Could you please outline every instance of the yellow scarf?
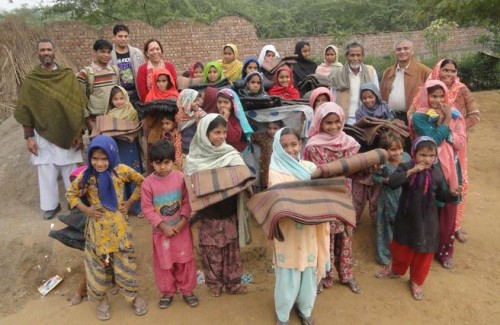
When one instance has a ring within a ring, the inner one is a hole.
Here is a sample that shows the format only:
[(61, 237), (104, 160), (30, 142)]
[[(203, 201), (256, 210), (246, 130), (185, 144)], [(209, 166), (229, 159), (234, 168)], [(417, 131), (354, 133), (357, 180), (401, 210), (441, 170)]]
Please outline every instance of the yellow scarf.
[(131, 121), (139, 121), (137, 112), (133, 106), (130, 102), (128, 94), (126, 90), (120, 86), (115, 86), (119, 88), (121, 88), (120, 89), (124, 95), (125, 99), (125, 102), (123, 106), (119, 107), (111, 107), (111, 105), (108, 106), (108, 111), (104, 114), (108, 114), (115, 118), (120, 119)]
[(233, 61), (228, 63), (227, 63), (223, 60), (218, 60), (222, 67), (224, 75), (229, 81), (234, 82), (240, 79), (241, 80), (243, 63), (242, 62), (238, 60), (238, 50), (236, 46), (236, 45), (229, 43), (225, 45), (224, 44), (224, 48), (229, 47), (233, 50), (235, 57)]

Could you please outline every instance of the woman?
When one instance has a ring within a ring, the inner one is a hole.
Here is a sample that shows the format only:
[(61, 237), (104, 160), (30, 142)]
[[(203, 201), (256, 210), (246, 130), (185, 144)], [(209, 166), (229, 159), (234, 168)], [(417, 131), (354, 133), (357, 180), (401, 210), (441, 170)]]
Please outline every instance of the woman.
[(175, 84), (177, 81), (177, 73), (175, 67), (171, 62), (164, 60), (163, 55), (163, 48), (160, 42), (155, 39), (149, 39), (144, 46), (144, 53), (148, 61), (139, 67), (137, 75), (137, 88), (141, 102), (145, 102), (146, 97), (149, 91), (151, 90), (153, 82), (153, 71), (159, 68), (166, 68), (170, 73)]
[(298, 89), (298, 85), (309, 75), (315, 73), (317, 66), (317, 64), (311, 60), (310, 61), (311, 55), (311, 50), (309, 42), (305, 41), (300, 41), (296, 43), (295, 48), (294, 54), (298, 55), (297, 59), (297, 63), (293, 65), (293, 74), (294, 84)]

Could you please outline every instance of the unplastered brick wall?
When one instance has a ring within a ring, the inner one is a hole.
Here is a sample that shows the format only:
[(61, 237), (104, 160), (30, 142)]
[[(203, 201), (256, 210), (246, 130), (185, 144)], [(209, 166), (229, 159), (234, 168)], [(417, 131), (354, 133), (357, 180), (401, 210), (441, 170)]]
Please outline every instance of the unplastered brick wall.
[[(258, 39), (254, 24), (242, 18), (230, 16), (222, 18), (210, 25), (188, 21), (179, 21), (171, 22), (159, 28), (155, 28), (141, 21), (123, 21), (130, 29), (131, 45), (142, 49), (146, 41), (150, 38), (156, 38), (162, 43), (166, 59), (171, 60), (176, 66), (179, 73), (186, 70), (189, 64), (198, 61), (205, 63), (222, 57), (222, 50), (225, 43), (235, 43), (240, 51), (239, 59), (243, 61), (247, 56), (258, 56), (261, 48), (266, 44), (273, 44), (282, 55), (293, 54), (295, 42), (303, 39), (310, 42), (313, 56), (317, 58), (322, 57), (322, 50), (329, 44), (336, 44), (336, 40), (328, 35), (290, 38), (270, 39)], [(65, 54), (79, 69), (91, 63), (92, 57), (92, 45), (97, 38), (105, 38), (111, 41), (113, 24), (104, 27), (100, 29), (95, 29), (81, 22), (75, 21), (65, 21), (51, 24), (46, 28), (47, 34)], [(414, 41), (416, 52), (418, 56), (428, 56), (430, 52), (427, 47), (422, 31), (407, 32), (376, 33), (352, 35), (349, 41), (358, 41), (364, 45), (366, 54), (381, 56), (392, 53), (395, 40), (406, 38)], [(488, 32), (482, 28), (465, 28), (454, 31), (447, 42), (442, 45), (442, 50), (448, 53), (460, 53), (473, 51), (477, 49), (475, 38)]]

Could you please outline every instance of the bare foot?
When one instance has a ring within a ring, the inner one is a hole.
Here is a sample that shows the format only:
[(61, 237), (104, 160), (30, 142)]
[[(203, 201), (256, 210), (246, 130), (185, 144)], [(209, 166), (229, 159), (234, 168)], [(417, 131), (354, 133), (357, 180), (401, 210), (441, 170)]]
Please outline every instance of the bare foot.
[(84, 297), (83, 297), (78, 293), (74, 293), (74, 294), (69, 300), (71, 306), (79, 304), (82, 302)]
[(111, 295), (115, 295), (117, 294), (119, 290), (119, 287), (116, 283), (113, 288), (109, 291)]

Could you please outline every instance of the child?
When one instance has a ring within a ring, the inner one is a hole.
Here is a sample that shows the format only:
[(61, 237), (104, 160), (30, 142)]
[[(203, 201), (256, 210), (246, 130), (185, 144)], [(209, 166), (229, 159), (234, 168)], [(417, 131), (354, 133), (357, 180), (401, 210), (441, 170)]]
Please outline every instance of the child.
[(274, 59), (274, 58), (279, 59), (280, 55), (274, 45), (265, 45), (261, 50), (260, 54), (259, 55), (258, 62), (260, 66), (266, 61)]
[(238, 60), (238, 50), (235, 44), (227, 43), (229, 44), (224, 45), (223, 50), (223, 59), (218, 61), (223, 69), (224, 75), (231, 83), (241, 79), (242, 67), (242, 62)]
[[(343, 130), (345, 123), (345, 117), (343, 109), (335, 103), (331, 102), (327, 102), (318, 107), (313, 119), (312, 125), (308, 133), (309, 139), (304, 152), (304, 159), (311, 161), (317, 165), (328, 163), (338, 159), (352, 156), (358, 152), (360, 145), (350, 136), (346, 134)], [(346, 285), (355, 293), (360, 293), (361, 289), (352, 272), (352, 265), (353, 261), (352, 250), (353, 227), (346, 224), (343, 229), (337, 229), (338, 225), (331, 223), (330, 236), (330, 252), (332, 268), (320, 285), (319, 290), (321, 291), (323, 287), (328, 288), (333, 285), (333, 265), (336, 268), (341, 282)]]
[(412, 161), (400, 164), (388, 180), (387, 185), (394, 189), (402, 186), (402, 191), (394, 225), (394, 238), (390, 245), (392, 257), (392, 268), (382, 274), (388, 277), (398, 277), (404, 275), (409, 267), (410, 271), (410, 279), (409, 284), (412, 296), (417, 300), (422, 300), (424, 296), (422, 286), (429, 272), (433, 260), (434, 254), (438, 249), (439, 241), (439, 225), (436, 201), (447, 202), (452, 202), (460, 195), (461, 189), (457, 188), (450, 191), (440, 167), (435, 164), (438, 158), (438, 149), (435, 141), (429, 137), (423, 136), (414, 140), (412, 148)]
[[(88, 150), (88, 159), (90, 166), (72, 182), (66, 196), (71, 209), (77, 208), (87, 215), (85, 251), (85, 268), (88, 294), (90, 300), (98, 301), (97, 310), (97, 317), (101, 320), (111, 319), (110, 307), (107, 296), (107, 291), (112, 285), (113, 276), (126, 301), (131, 302), (136, 315), (140, 316), (146, 314), (148, 310), (146, 301), (138, 294), (137, 269), (135, 254), (135, 249), (125, 213), (134, 201), (138, 200), (140, 196), (140, 187), (143, 181), (143, 176), (124, 164), (119, 164), (118, 149), (116, 143), (110, 136), (96, 136), (90, 143)], [(125, 182), (134, 182), (136, 186), (134, 193), (126, 202), (123, 198)], [(84, 204), (82, 200), (86, 200), (89, 205)]]
[[(425, 83), (421, 95), (420, 106), (412, 117), (411, 123), (412, 129), (417, 136), (431, 136), (438, 146), (439, 163), (442, 169), (445, 179), (451, 188), (456, 188), (462, 184), (463, 176), (467, 168), (466, 161), (466, 145), (467, 139), (466, 128), (464, 119), (456, 109), (452, 108), (446, 85), (442, 82), (437, 80), (430, 80)], [(457, 204), (451, 203), (441, 203), (439, 211), (439, 223), (440, 243), (437, 258), (445, 268), (450, 269), (454, 267), (454, 261), (453, 256), (454, 250), (455, 228), (457, 209)]]
[(189, 78), (201, 78), (203, 77), (203, 73), (204, 67), (202, 63), (201, 62), (197, 62), (189, 66)]
[(268, 92), (269, 96), (278, 96), (286, 100), (300, 99), (300, 95), (298, 91), (294, 86), (294, 82), (291, 69), (285, 65), (277, 69), (275, 77), (274, 84)]
[(389, 248), (389, 244), (392, 240), (393, 236), (393, 227), (398, 207), (401, 190), (400, 188), (392, 189), (387, 185), (389, 177), (393, 174), (400, 163), (405, 163), (409, 161), (410, 157), (407, 153), (403, 151), (404, 141), (399, 134), (389, 131), (382, 135), (379, 142), (380, 148), (387, 150), (389, 157), (388, 161), (381, 166), (380, 170), (374, 172), (373, 179), (376, 184), (380, 184), (381, 188), (381, 193), (377, 204), (376, 225), (376, 260), (383, 268), (375, 275), (379, 277), (383, 276), (389, 269), (391, 262), (391, 256)]
[(297, 63), (293, 65), (293, 80), (295, 87), (298, 87), (299, 85), (307, 76), (315, 73), (317, 66), (317, 64), (310, 59), (311, 54), (311, 50), (309, 42), (305, 41), (300, 41), (296, 43), (295, 48), (294, 54), (298, 55), (297, 59)]
[(197, 123), (206, 113), (200, 106), (203, 101), (199, 92), (192, 89), (184, 89), (180, 93), (176, 103), (178, 110), (175, 116), (178, 131), (181, 132), (182, 152), (183, 155), (189, 153), (189, 145), (196, 131)]
[(259, 64), (257, 59), (253, 57), (250, 57), (246, 59), (245, 60), (242, 67), (242, 78), (240, 79), (245, 79), (249, 73), (254, 72), (254, 71), (259, 72), (260, 70), (260, 64)]
[[(201, 224), (199, 230), (199, 247), (205, 278), (205, 282), (209, 288), (210, 295), (218, 298), (221, 294), (224, 287), (228, 294), (243, 294), (248, 292), (248, 288), (241, 284), (242, 269), (241, 264), (236, 211), (237, 207), (236, 196), (231, 196), (198, 212)], [(189, 153), (186, 158), (185, 174), (190, 175), (198, 171), (230, 166), (245, 165), (240, 153), (225, 142), (227, 133), (227, 122), (220, 114), (208, 114), (200, 120), (196, 133), (191, 143)]]
[(218, 61), (215, 61), (207, 63), (203, 71), (203, 82), (210, 85), (215, 85), (225, 83), (226, 79), (224, 75), (223, 70), (219, 62)]
[(175, 149), (175, 156), (174, 163), (176, 167), (180, 170), (182, 170), (182, 144), (181, 135), (177, 128), (176, 117), (175, 119), (176, 114), (161, 114), (161, 122), (162, 134), (161, 139), (167, 141), (173, 145)]
[(390, 110), (385, 101), (382, 100), (378, 87), (372, 82), (362, 84), (360, 90), (360, 95), (361, 103), (359, 107), (355, 113), (356, 122), (365, 117), (371, 117), (386, 120), (390, 118)]
[(309, 101), (309, 105), (314, 111), (322, 104), (328, 102), (334, 102), (334, 98), (333, 94), (328, 88), (324, 87), (319, 87), (315, 89), (312, 91)]
[(153, 265), (156, 285), (162, 294), (159, 304), (160, 309), (165, 309), (171, 306), (175, 294), (178, 290), (182, 294), (185, 301), (190, 307), (197, 307), (198, 299), (193, 293), (196, 283), (196, 270), (191, 232), (188, 220), (191, 210), (182, 172), (173, 169), (174, 158), (176, 157), (176, 150), (169, 141), (160, 140), (151, 146), (150, 157), (154, 170), (144, 181), (141, 188), (141, 202), (145, 216), (153, 226)]
[[(328, 222), (316, 225), (308, 225), (300, 224), (288, 218), (284, 218), (279, 221), (279, 226), (284, 238), (282, 242), (274, 238), (274, 266), (276, 279), (274, 299), (276, 315), (278, 320), (277, 324), (288, 324), (289, 315), (292, 308), (295, 304), (297, 313), (301, 319), (302, 324), (314, 324), (312, 313), (316, 297), (318, 275), (321, 280), (327, 265), (319, 265), (322, 260), (327, 261), (328, 252), (329, 228)], [(282, 128), (274, 135), (273, 150), (269, 172), (269, 186), (287, 182), (311, 179), (311, 173), (317, 168), (314, 163), (306, 161), (300, 159), (301, 143), (300, 135), (289, 128)]]
[(259, 71), (249, 72), (244, 81), (244, 88), (239, 90), (239, 95), (243, 97), (264, 98), (268, 98), (268, 96), (264, 89), (264, 77)]
[(260, 188), (263, 190), (268, 187), (268, 178), (269, 166), (272, 152), (272, 147), (275, 133), (285, 125), (282, 120), (278, 120), (276, 121), (268, 122), (266, 128), (266, 132), (256, 134), (252, 134), (252, 142), (260, 146), (260, 177)]
[(338, 48), (333, 45), (329, 45), (325, 48), (324, 53), (324, 62), (317, 67), (315, 73), (323, 76), (328, 77), (331, 71), (336, 68), (342, 68), (343, 66), (338, 60)]
[(153, 72), (153, 82), (152, 87), (147, 96), (145, 102), (149, 102), (155, 100), (162, 99), (177, 98), (179, 94), (176, 87), (175, 80), (174, 81), (171, 74), (168, 69), (163, 68), (159, 68)]

